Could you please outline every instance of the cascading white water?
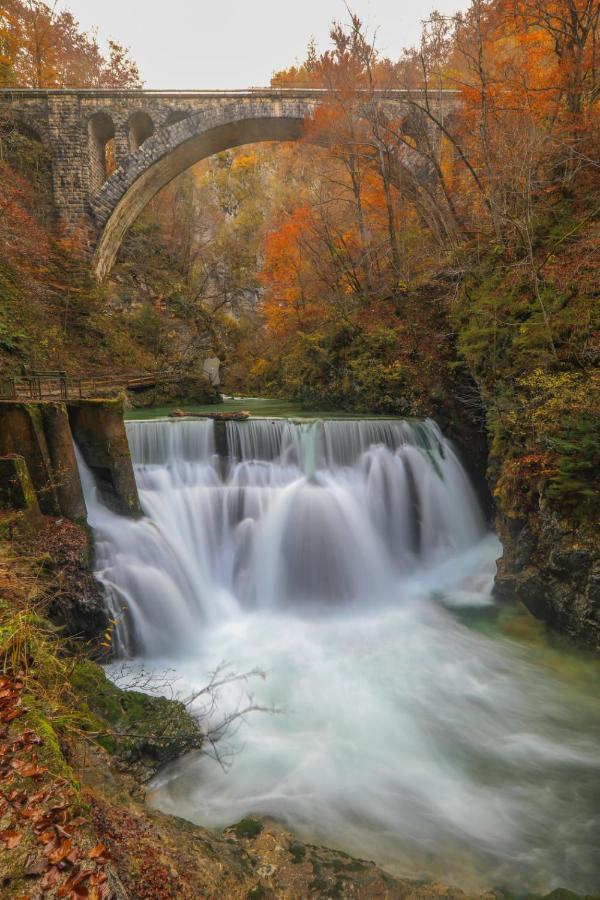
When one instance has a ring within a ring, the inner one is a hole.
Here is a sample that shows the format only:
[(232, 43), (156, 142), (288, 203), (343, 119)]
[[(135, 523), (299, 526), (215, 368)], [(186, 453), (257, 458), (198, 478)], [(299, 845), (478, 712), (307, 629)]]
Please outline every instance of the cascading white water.
[[(589, 891), (600, 876), (593, 843), (599, 758), (581, 730), (578, 701), (564, 699), (561, 686), (508, 642), (491, 639), (461, 623), (451, 608), (488, 604), (499, 542), (486, 532), (472, 488), (452, 448), (432, 422), (369, 421), (300, 423), (256, 420), (227, 423), (228, 461), (216, 457), (212, 421), (129, 423), (128, 433), (145, 519), (120, 519), (97, 502), (90, 474), (83, 470), (90, 520), (96, 536), (98, 574), (118, 622), (117, 637), (122, 651), (177, 670), (181, 694), (192, 693), (223, 660), (239, 671), (260, 667), (268, 676), (254, 689), (259, 705), (278, 707), (279, 714), (257, 714), (243, 724), (236, 738), (243, 747), (226, 774), (202, 754), (186, 758), (165, 771), (154, 784), (154, 802), (163, 809), (205, 824), (224, 826), (252, 812), (276, 815), (308, 839), (334, 844), (408, 874), (428, 873), (465, 885), (504, 883), (516, 888), (549, 889), (562, 885)], [(240, 703), (240, 685), (231, 685), (222, 696), (225, 714)]]

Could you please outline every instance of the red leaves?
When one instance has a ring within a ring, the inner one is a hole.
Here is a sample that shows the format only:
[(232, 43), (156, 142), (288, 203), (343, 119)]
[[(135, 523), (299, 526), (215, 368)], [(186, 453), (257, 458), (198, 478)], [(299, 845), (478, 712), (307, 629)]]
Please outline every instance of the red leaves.
[(32, 731), (25, 731), (20, 739), (29, 745), (42, 745), (43, 743), (42, 739), (36, 734)]
[(77, 897), (88, 897), (89, 893), (84, 883), (91, 878), (93, 873), (90, 871), (81, 871), (78, 865), (69, 878), (61, 888), (57, 892), (57, 898), (69, 897), (72, 893)]
[(42, 891), (46, 892), (56, 887), (60, 879), (61, 874), (57, 868), (53, 867), (48, 870), (42, 879), (40, 885)]
[(73, 845), (71, 839), (65, 839), (57, 845), (56, 842), (47, 846), (43, 853), (48, 856), (48, 858), (51, 865), (57, 865), (59, 864), (69, 857), (73, 849)]

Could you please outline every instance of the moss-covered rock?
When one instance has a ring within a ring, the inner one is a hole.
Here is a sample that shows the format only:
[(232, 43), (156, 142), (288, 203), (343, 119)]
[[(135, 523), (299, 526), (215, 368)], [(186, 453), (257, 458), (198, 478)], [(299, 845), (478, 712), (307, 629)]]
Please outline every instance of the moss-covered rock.
[(40, 528), (42, 523), (42, 517), (36, 493), (31, 480), (25, 459), (16, 455), (0, 457), (0, 536), (18, 531), (34, 531)]
[(88, 712), (97, 741), (117, 759), (121, 765), (143, 782), (149, 780), (160, 767), (190, 751), (200, 749), (203, 744), (203, 735), (197, 722), (180, 702), (135, 691), (124, 691), (108, 679), (100, 666), (88, 660), (81, 660), (75, 665), (71, 677), (71, 684), (82, 705)]

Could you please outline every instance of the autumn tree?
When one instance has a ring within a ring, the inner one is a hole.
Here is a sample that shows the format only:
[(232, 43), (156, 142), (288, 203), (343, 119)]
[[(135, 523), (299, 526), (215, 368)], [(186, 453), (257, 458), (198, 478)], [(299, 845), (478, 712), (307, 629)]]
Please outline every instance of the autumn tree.
[(48, 4), (40, 0), (4, 0), (0, 5), (0, 51), (4, 60), (0, 83), (36, 88), (67, 87), (111, 87), (134, 88), (140, 87), (140, 76), (136, 65), (131, 59), (127, 50), (114, 41), (110, 41), (108, 56), (103, 54), (94, 35), (83, 32), (71, 12), (67, 10), (59, 11), (57, 2)]

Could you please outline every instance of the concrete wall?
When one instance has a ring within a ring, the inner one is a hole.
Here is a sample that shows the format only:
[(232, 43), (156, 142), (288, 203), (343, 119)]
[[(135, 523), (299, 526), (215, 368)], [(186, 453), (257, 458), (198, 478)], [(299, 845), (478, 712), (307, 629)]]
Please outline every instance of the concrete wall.
[[(16, 514), (27, 527), (36, 528), (41, 524), (42, 518), (36, 493), (31, 480), (26, 462), (22, 456), (12, 455), (8, 456), (0, 456), (0, 510)], [(9, 526), (14, 526), (16, 519), (12, 518), (9, 522)]]
[(61, 511), (57, 487), (58, 473), (54, 472), (51, 456), (44, 428), (41, 403), (18, 403), (0, 402), (0, 456), (15, 454), (24, 458), (43, 513), (49, 515), (59, 515)]
[(74, 521), (84, 521), (87, 513), (75, 453), (72, 435), (66, 408), (62, 403), (44, 403), (42, 407), (42, 420), (55, 482), (56, 499), (61, 513)]
[[(21, 457), (27, 469), (41, 510), (45, 515), (62, 515), (76, 522), (86, 521), (87, 513), (74, 447), (75, 440), (94, 476), (104, 503), (117, 513), (136, 516), (141, 513), (123, 418), (122, 400), (84, 400), (69, 404), (34, 402), (25, 403), (0, 402), (0, 457)], [(0, 491), (6, 502), (13, 489), (12, 464), (7, 463), (0, 471)]]
[(115, 400), (83, 400), (68, 406), (68, 414), (73, 437), (94, 477), (100, 494), (106, 505), (116, 513), (131, 516), (136, 516), (141, 514), (137, 489), (123, 418), (123, 399)]

